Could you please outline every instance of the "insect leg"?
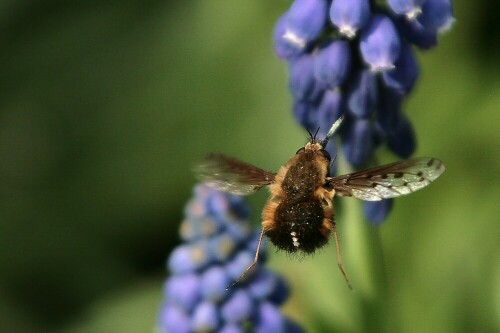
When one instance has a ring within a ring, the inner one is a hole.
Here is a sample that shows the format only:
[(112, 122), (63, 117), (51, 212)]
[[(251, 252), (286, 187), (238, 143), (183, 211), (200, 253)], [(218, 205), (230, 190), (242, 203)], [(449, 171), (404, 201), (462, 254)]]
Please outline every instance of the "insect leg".
[(333, 166), (334, 162), (336, 161), (337, 155), (338, 154), (335, 154), (332, 159), (330, 163), (330, 167)]
[(225, 289), (228, 290), (242, 280), (247, 274), (256, 264), (258, 261), (259, 254), (262, 241), (264, 233), (264, 228), (262, 228), (259, 239), (258, 243), (257, 248), (253, 262), (248, 266), (238, 278), (238, 279)]
[(353, 289), (348, 277), (345, 271), (343, 266), (341, 252), (340, 248), (339, 239), (337, 231), (335, 222), (333, 222), (333, 232), (335, 240), (336, 245), (336, 249), (338, 258), (338, 265), (348, 285), (351, 290)]

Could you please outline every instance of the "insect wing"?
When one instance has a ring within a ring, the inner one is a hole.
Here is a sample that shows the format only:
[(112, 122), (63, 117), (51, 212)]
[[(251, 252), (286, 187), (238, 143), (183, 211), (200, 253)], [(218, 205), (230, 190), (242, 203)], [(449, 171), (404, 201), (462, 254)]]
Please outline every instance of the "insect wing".
[(444, 172), (445, 168), (443, 164), (440, 160), (433, 158), (417, 158), (397, 162), (372, 168), (354, 173), (331, 178), (327, 180), (327, 184), (335, 189), (337, 196), (353, 196), (359, 199), (369, 201), (377, 201), (409, 194), (421, 189), (428, 185), (440, 176)]
[(238, 195), (248, 195), (253, 193), (261, 188), (274, 182), (275, 174), (261, 169), (249, 164), (221, 154), (210, 154), (196, 167), (196, 171), (201, 181), (207, 185), (218, 190)]

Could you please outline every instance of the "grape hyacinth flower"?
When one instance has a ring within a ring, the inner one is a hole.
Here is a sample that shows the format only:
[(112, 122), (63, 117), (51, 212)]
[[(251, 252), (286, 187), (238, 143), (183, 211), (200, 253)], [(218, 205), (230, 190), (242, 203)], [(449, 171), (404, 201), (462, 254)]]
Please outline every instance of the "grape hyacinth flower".
[(352, 38), (356, 36), (357, 31), (365, 26), (370, 16), (370, 9), (369, 0), (335, 0), (330, 6), (330, 11), (329, 13), (331, 21), (339, 30), (340, 34), (344, 35), (348, 38)]
[(405, 15), (408, 20), (412, 20), (416, 18), (421, 12), (421, 7), (423, 0), (388, 0), (388, 5), (396, 14), (401, 15)]
[[(340, 115), (345, 115), (345, 120), (339, 132), (343, 152), (349, 164), (355, 168), (364, 168), (374, 163), (376, 149), (384, 145), (401, 158), (409, 158), (416, 148), (416, 140), (412, 125), (403, 111), (404, 101), (413, 90), (419, 75), (419, 67), (415, 54), (415, 50), (426, 50), (436, 46), (438, 34), (449, 29), (454, 22), (452, 0), (387, 0), (386, 4), (368, 0), (295, 0), (288, 11), (281, 16), (275, 27), (273, 37), (276, 55), (287, 62), (290, 74), (288, 85), (293, 98), (293, 113), (297, 121), (312, 133), (318, 128), (321, 136)], [(392, 205), (390, 201), (383, 202), (365, 203), (364, 211), (368, 219), (377, 224), (384, 220)], [(328, 149), (333, 157), (335, 148), (331, 145)]]
[(157, 331), (163, 333), (212, 332), (228, 333), (259, 332), (265, 333), (282, 332), (304, 332), (297, 324), (283, 315), (279, 309), (289, 295), (289, 289), (283, 278), (265, 268), (265, 242), (261, 248), (259, 261), (252, 271), (241, 281), (227, 290), (226, 288), (233, 283), (254, 259), (260, 232), (252, 229), (248, 220), (249, 210), (242, 197), (220, 192), (199, 184), (194, 191), (194, 197), (185, 207), (185, 219), (180, 226), (180, 235), (184, 242), (173, 250), (168, 260), (168, 267), (171, 273), (165, 284), (164, 293), (165, 300), (160, 310), (157, 327)]

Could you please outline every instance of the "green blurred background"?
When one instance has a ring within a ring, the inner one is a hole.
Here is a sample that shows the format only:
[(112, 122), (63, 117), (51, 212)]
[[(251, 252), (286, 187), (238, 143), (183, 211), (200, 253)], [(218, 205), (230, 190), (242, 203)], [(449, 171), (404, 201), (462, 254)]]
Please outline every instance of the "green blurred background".
[[(275, 21), (291, 2), (282, 0), (144, 1), (1, 1), (0, 5), (0, 231), (0, 332), (151, 332), (162, 296), (165, 257), (179, 241), (177, 229), (195, 181), (190, 168), (205, 152), (222, 151), (274, 171), (305, 142), (306, 136), (291, 116), (285, 64), (274, 57), (270, 35)], [(271, 266), (289, 278), (294, 292), (285, 310), (312, 332), (492, 332), (500, 330), (500, 179), (500, 109), (498, 9), (494, 1), (455, 1), (457, 22), (452, 31), (440, 37), (438, 48), (419, 55), (423, 71), (417, 88), (405, 106), (416, 130), (419, 144), (416, 155), (440, 157), (448, 170), (433, 186), (409, 197), (398, 199), (391, 215), (377, 231), (363, 222), (358, 201), (343, 199), (338, 216), (345, 266), (357, 291), (350, 292), (337, 268), (334, 245), (303, 262), (290, 261), (285, 254), (272, 252)], [(250, 199), (256, 227), (266, 194), (261, 193)], [(383, 149), (378, 152), (384, 162), (397, 159)]]

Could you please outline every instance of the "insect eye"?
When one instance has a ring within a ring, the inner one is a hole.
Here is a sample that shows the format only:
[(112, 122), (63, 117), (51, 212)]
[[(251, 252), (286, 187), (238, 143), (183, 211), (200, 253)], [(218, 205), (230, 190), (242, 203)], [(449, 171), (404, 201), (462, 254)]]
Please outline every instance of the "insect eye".
[(324, 157), (328, 160), (331, 161), (331, 157), (328, 151), (327, 151), (323, 149), (319, 150), (319, 151), (323, 156)]
[(299, 149), (296, 153), (297, 154), (298, 154), (305, 151), (305, 147), (303, 147)]

